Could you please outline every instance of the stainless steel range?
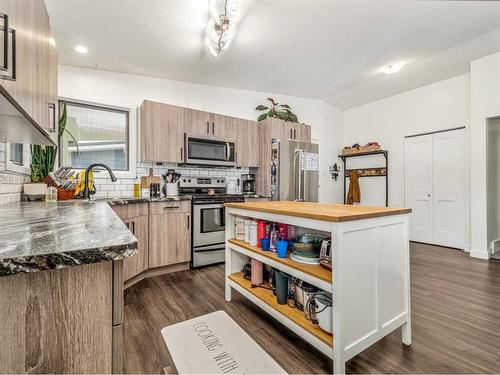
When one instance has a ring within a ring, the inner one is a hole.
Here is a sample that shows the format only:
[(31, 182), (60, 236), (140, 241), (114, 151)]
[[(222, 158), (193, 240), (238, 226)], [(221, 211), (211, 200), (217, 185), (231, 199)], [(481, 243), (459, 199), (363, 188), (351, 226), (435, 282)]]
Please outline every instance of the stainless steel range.
[(192, 197), (192, 256), (191, 267), (196, 267), (225, 262), (225, 215), (224, 202), (243, 202), (245, 198), (241, 195), (234, 195), (226, 194), (226, 181), (224, 177), (182, 177), (179, 183), (180, 193)]

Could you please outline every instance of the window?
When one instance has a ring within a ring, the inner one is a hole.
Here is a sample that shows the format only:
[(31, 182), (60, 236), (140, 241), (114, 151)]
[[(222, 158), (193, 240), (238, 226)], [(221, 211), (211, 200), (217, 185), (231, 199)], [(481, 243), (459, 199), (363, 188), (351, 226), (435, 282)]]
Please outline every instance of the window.
[(66, 132), (61, 137), (59, 146), (60, 154), (60, 164), (70, 166), (76, 169), (85, 169), (92, 163), (103, 163), (116, 171), (128, 171), (129, 167), (129, 111), (69, 101), (62, 101), (66, 104), (67, 114)]
[(26, 144), (10, 143), (6, 143), (6, 171), (14, 172), (29, 175), (31, 172), (30, 166), (31, 160), (30, 146)]
[(18, 144), (10, 143), (9, 161), (14, 164), (21, 166), (23, 165), (23, 151), (24, 145), (22, 144)]

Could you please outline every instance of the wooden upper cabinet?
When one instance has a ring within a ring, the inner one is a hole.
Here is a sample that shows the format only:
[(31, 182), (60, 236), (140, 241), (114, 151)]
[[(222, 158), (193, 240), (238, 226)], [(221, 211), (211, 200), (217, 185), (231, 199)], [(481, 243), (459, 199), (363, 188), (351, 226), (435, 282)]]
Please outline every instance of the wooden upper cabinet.
[(236, 133), (237, 165), (244, 167), (258, 167), (260, 158), (260, 146), (258, 130), (258, 123), (254, 121), (242, 119), (236, 119), (238, 120), (233, 128), (235, 129)]
[(184, 123), (185, 133), (192, 135), (207, 136), (212, 136), (212, 132), (214, 129), (214, 114), (208, 112), (185, 108), (184, 119)]
[(299, 139), (302, 141), (311, 143), (311, 125), (301, 124), (299, 126)]
[[(15, 30), (15, 52), (12, 48), (12, 34), (9, 32), (9, 43), (7, 51), (9, 57), (8, 62), (8, 72), (1, 72), (3, 76), (12, 76), (13, 61), (11, 58), (15, 57), (15, 80), (0, 79), (0, 85), (7, 91), (29, 116), (35, 122), (43, 129), (48, 137), (56, 140), (57, 122), (57, 62), (56, 46), (51, 32), (49, 19), (44, 0), (0, 0), (0, 12), (8, 16), (9, 29)], [(5, 47), (2, 42), (0, 59), (2, 62), (5, 52)], [(4, 37), (4, 31), (1, 31), (0, 38)], [(4, 18), (0, 23), (4, 24)]]
[(144, 101), (141, 107), (140, 114), (141, 121), (140, 128), (140, 137), (141, 161), (150, 161), (181, 162), (184, 160), (184, 108), (156, 102)]

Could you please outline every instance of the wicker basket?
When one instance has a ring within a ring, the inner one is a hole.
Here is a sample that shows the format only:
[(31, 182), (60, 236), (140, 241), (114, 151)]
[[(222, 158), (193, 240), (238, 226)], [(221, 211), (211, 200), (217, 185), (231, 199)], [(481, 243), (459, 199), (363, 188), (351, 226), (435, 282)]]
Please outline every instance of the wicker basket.
[(362, 146), (354, 148), (345, 148), (342, 150), (342, 154), (344, 155), (348, 155), (352, 154), (368, 152), (381, 150), (380, 149), (380, 146), (376, 145), (370, 145), (368, 146)]

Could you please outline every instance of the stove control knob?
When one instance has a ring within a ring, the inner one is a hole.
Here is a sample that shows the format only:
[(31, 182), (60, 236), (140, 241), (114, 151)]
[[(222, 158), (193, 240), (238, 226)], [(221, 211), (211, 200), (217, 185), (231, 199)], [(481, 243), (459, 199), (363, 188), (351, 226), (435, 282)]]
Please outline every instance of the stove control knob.
[(188, 179), (188, 182), (191, 183), (191, 179)]
[(183, 179), (184, 184), (186, 181), (186, 179)]

